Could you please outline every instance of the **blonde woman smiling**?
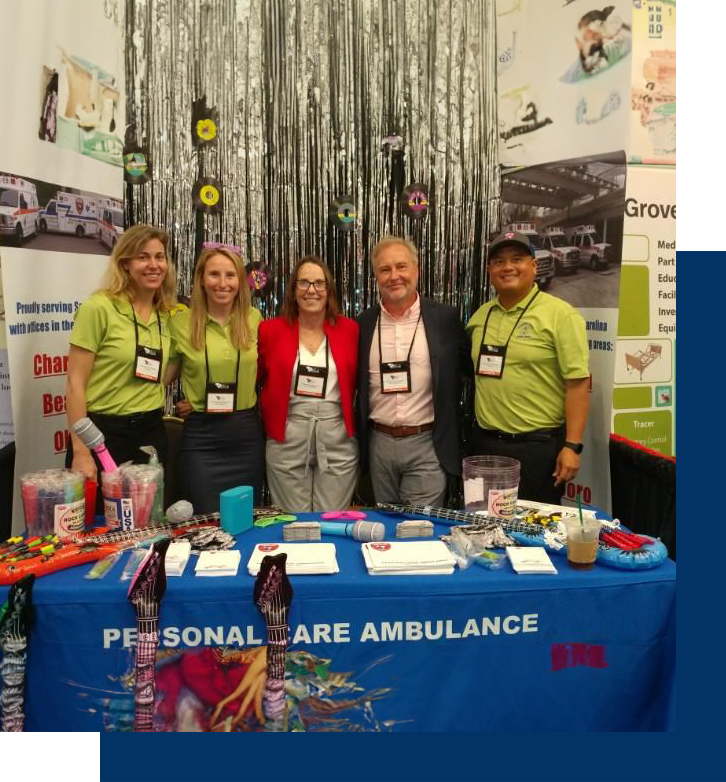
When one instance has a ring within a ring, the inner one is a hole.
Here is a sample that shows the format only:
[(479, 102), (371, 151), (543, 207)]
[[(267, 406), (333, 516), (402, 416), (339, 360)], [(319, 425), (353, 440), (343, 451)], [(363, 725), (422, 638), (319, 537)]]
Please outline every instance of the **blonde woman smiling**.
[(241, 258), (229, 248), (204, 249), (196, 262), (190, 309), (172, 317), (172, 335), (178, 359), (171, 363), (166, 378), (169, 383), (180, 371), (184, 391), (192, 410), (184, 422), (178, 466), (179, 484), (198, 514), (219, 511), (219, 492), (241, 485), (253, 486), (255, 503), (259, 503), (264, 467), (264, 437), (256, 408), (257, 350), (257, 332), (261, 317), (259, 311), (251, 307), (249, 287)]

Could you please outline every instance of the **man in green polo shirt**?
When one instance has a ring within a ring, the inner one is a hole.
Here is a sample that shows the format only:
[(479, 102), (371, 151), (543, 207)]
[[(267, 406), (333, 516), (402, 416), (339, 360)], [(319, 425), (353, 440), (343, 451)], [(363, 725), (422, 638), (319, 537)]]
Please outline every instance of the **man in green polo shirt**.
[(588, 346), (584, 319), (570, 304), (539, 290), (535, 283), (536, 261), (527, 236), (516, 232), (505, 232), (496, 237), (489, 247), (488, 266), (491, 282), (497, 293), (496, 298), (480, 307), (467, 324), (467, 331), (471, 339), (475, 378), (475, 424), (472, 440), (472, 454), (509, 456), (521, 462), (520, 499), (559, 504), (566, 483), (574, 478), (580, 468), (580, 455), (589, 406)]

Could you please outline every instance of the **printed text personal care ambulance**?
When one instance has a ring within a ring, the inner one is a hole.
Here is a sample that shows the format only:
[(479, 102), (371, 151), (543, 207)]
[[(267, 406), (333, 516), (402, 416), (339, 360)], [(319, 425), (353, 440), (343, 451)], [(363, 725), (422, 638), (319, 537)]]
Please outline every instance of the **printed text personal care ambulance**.
[(19, 247), (23, 240), (37, 232), (39, 207), (35, 185), (17, 176), (0, 173), (0, 235), (13, 237)]
[(98, 228), (95, 198), (63, 191), (58, 191), (56, 197), (48, 202), (39, 217), (39, 228), (41, 232), (53, 232), (74, 234), (79, 238), (98, 235)]

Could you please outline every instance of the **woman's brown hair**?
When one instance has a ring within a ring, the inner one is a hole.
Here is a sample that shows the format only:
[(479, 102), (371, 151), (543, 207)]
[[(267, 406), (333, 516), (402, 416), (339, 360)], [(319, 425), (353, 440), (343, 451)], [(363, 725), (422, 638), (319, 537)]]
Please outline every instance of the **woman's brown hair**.
[(305, 256), (297, 262), (291, 274), (286, 287), (281, 313), (291, 324), (298, 318), (298, 305), (295, 297), (300, 268), (306, 263), (310, 263), (319, 267), (323, 273), (327, 286), (326, 318), (331, 324), (335, 322), (340, 313), (335, 282), (327, 265), (317, 256)]

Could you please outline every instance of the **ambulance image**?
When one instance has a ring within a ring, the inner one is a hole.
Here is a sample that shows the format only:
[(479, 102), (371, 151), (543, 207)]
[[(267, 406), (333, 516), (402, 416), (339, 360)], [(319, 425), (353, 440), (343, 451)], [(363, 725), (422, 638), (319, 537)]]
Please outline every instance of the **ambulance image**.
[(74, 234), (79, 238), (98, 235), (98, 229), (96, 207), (96, 199), (89, 196), (62, 191), (58, 191), (56, 197), (48, 202), (39, 215), (39, 231), (44, 232), (53, 232)]
[(545, 249), (543, 240), (539, 236), (533, 222), (517, 222), (509, 225), (507, 230), (521, 233), (527, 236), (533, 248), (536, 262), (536, 281), (541, 289), (546, 290), (549, 286), (553, 277), (555, 276), (555, 265), (554, 258), (551, 252)]
[(16, 243), (19, 247), (25, 238), (37, 233), (39, 208), (36, 188), (35, 184), (29, 182), (17, 176), (0, 173), (0, 235), (14, 237)]
[(608, 268), (612, 258), (612, 244), (601, 242), (594, 225), (581, 225), (568, 232), (573, 245), (580, 250), (580, 265), (587, 266), (594, 270)]
[(107, 198), (100, 198), (98, 201), (98, 214), (99, 236), (101, 242), (110, 249), (114, 247), (118, 239), (124, 231), (124, 221), (123, 204), (120, 200)]
[(544, 249), (551, 251), (555, 259), (555, 274), (560, 275), (567, 271), (574, 273), (578, 271), (580, 260), (580, 251), (569, 243), (562, 228), (558, 226), (554, 226), (545, 230), (543, 238), (544, 245)]

